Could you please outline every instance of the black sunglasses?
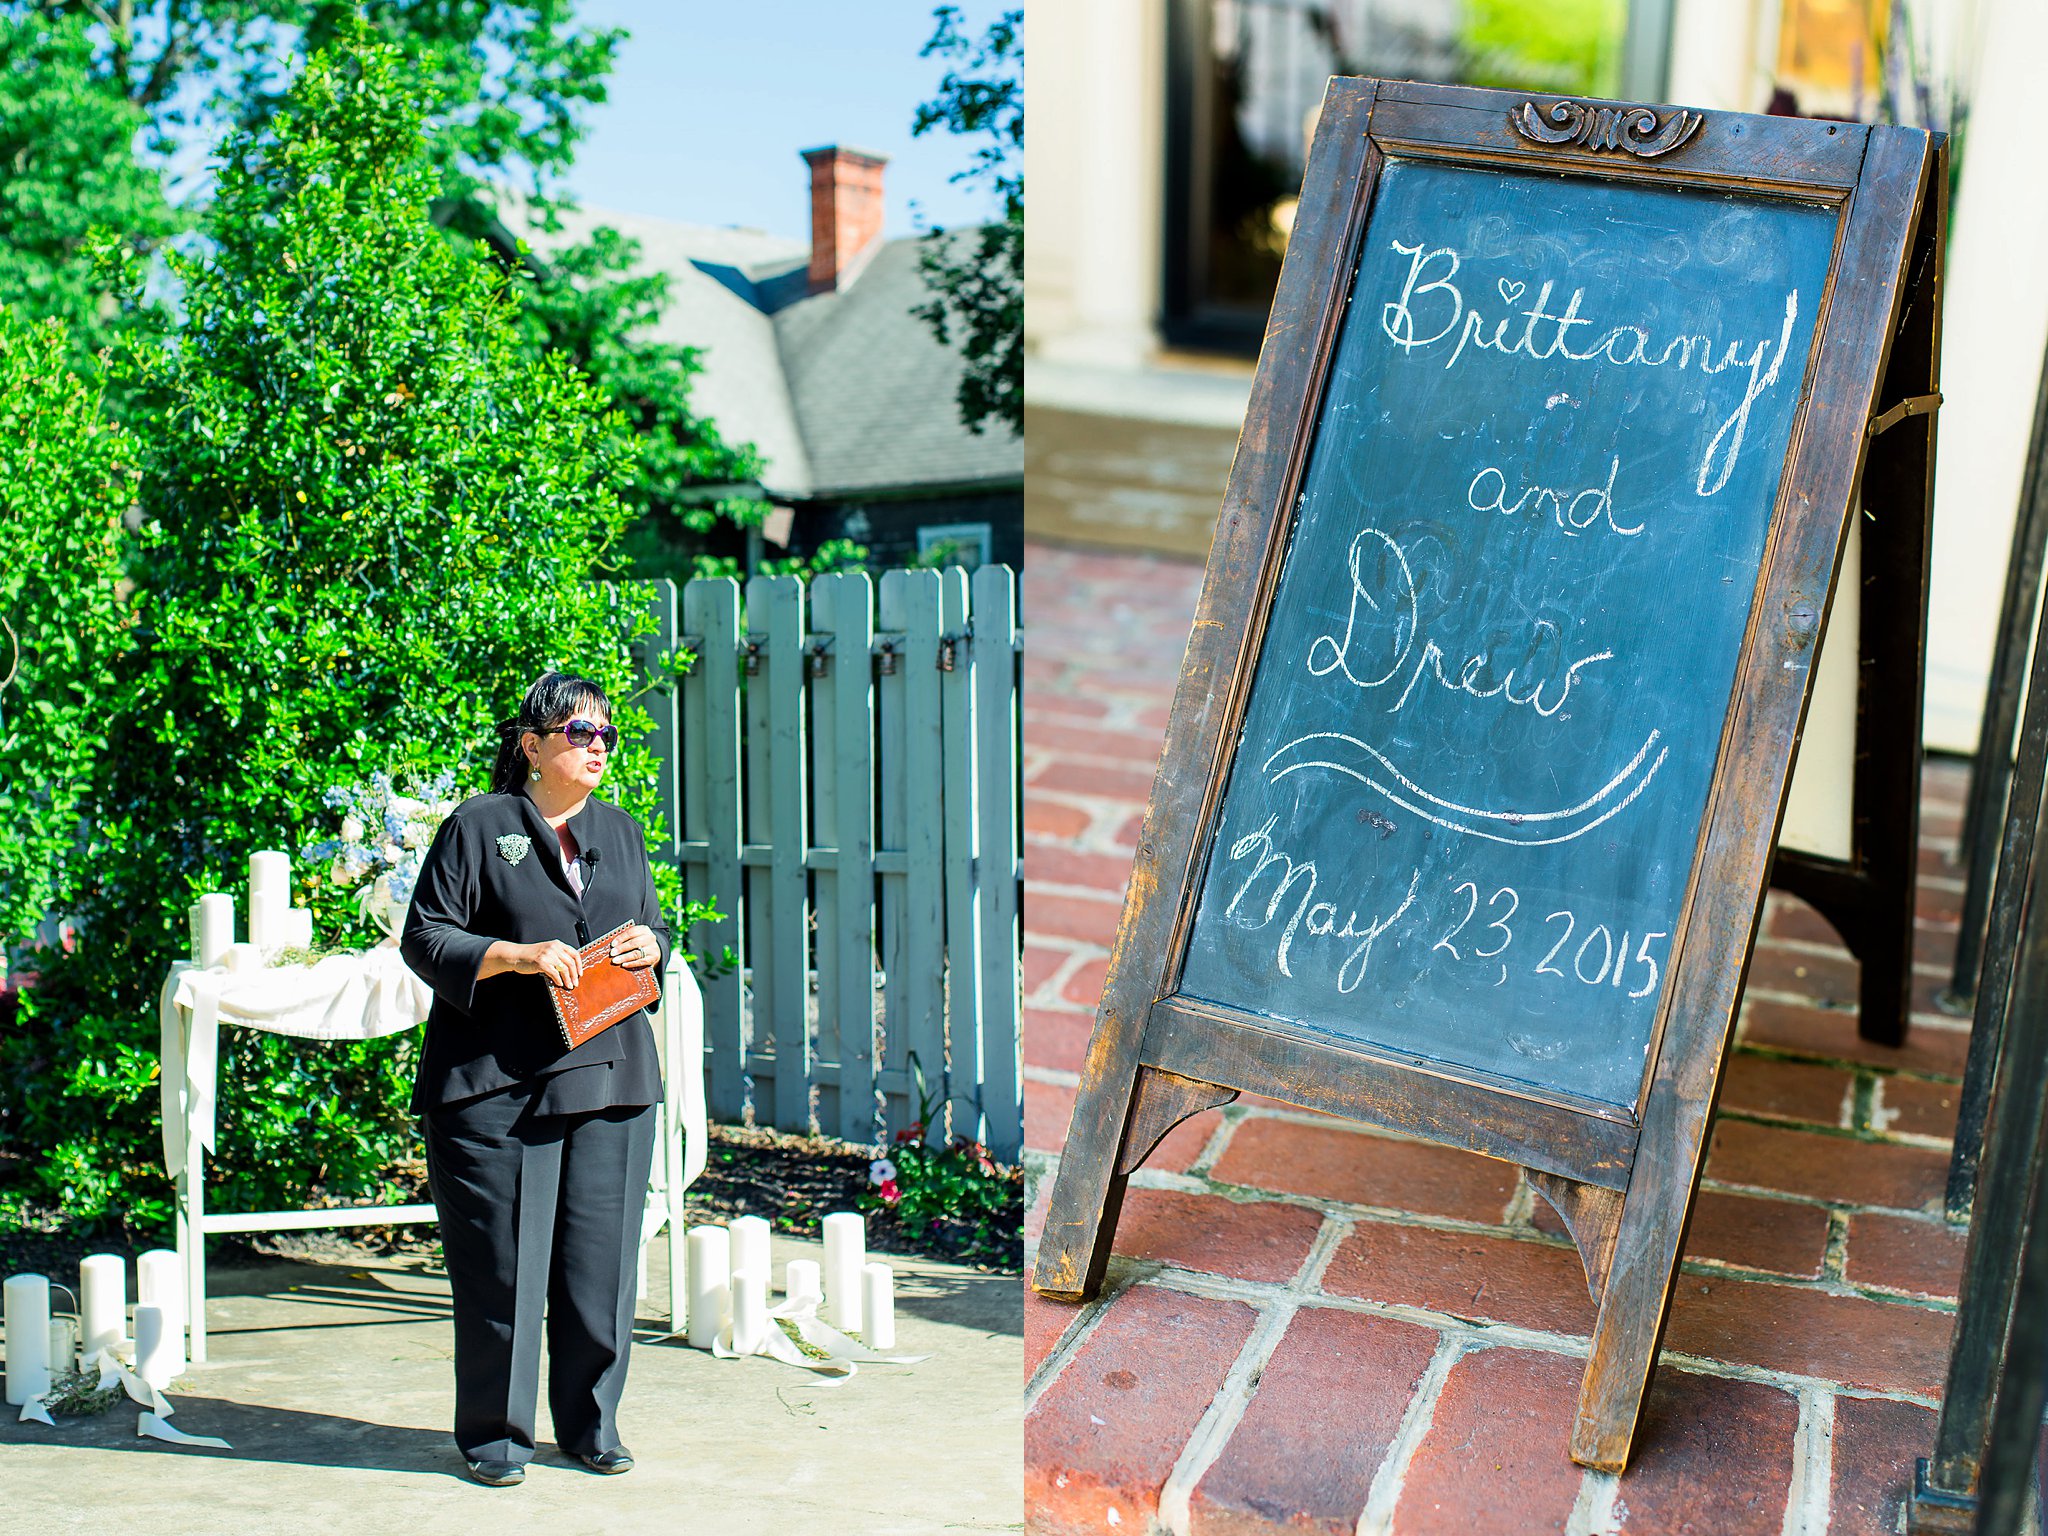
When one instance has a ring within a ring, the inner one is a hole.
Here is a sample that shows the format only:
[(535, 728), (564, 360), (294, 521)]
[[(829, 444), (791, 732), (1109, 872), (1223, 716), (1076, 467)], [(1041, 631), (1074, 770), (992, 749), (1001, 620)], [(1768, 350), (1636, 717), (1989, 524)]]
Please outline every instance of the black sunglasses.
[(580, 748), (589, 747), (594, 740), (602, 740), (607, 753), (615, 749), (618, 738), (617, 728), (610, 724), (599, 726), (588, 720), (576, 718), (569, 720), (565, 726), (538, 730), (535, 734), (542, 735), (560, 733), (565, 735), (570, 745)]

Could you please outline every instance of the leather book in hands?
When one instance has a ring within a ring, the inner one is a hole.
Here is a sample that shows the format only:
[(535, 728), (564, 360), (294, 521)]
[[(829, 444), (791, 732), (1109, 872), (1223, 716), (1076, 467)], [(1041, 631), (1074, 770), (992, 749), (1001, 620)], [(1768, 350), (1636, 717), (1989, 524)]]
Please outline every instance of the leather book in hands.
[(566, 1049), (571, 1050), (630, 1015), (655, 1003), (659, 996), (654, 966), (634, 969), (621, 968), (609, 958), (612, 939), (633, 925), (627, 922), (601, 936), (581, 950), (582, 972), (580, 984), (573, 989), (547, 984)]

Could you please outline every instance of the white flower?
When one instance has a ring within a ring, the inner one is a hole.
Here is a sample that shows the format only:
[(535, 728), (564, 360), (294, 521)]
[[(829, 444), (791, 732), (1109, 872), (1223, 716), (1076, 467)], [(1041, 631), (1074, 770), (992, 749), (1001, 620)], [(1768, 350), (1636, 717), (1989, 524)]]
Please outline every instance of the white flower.
[(403, 855), (404, 850), (396, 840), (386, 840), (378, 851), (385, 862), (391, 864), (396, 864)]
[(352, 814), (343, 819), (340, 831), (341, 838), (347, 842), (360, 842), (364, 835), (364, 828), (360, 819)]
[(881, 1185), (894, 1180), (898, 1177), (898, 1171), (893, 1162), (886, 1158), (871, 1160), (870, 1169), (870, 1183)]

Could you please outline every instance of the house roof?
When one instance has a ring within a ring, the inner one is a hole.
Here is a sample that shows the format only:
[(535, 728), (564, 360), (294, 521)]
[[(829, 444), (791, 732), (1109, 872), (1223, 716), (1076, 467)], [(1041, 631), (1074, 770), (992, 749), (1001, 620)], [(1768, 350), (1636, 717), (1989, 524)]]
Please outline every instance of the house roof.
[(959, 422), (956, 396), (963, 365), (955, 348), (940, 344), (910, 308), (926, 300), (915, 237), (881, 242), (858, 260), (837, 291), (811, 295), (807, 287), (808, 245), (754, 230), (684, 224), (589, 207), (560, 212), (560, 232), (541, 231), (521, 203), (509, 200), (500, 210), (506, 226), (521, 233), (538, 259), (607, 225), (640, 244), (635, 271), (660, 271), (670, 278), (670, 302), (650, 339), (699, 349), (703, 370), (691, 385), (693, 402), (729, 442), (752, 442), (764, 461), (763, 488), (771, 497), (802, 499), (1019, 484), (1023, 471), (1023, 440), (999, 424), (971, 434)]

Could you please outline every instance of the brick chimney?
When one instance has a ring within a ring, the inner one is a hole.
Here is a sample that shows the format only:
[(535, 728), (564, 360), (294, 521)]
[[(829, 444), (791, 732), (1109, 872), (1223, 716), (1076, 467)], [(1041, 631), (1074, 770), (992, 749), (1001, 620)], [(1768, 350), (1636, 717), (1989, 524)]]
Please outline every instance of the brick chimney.
[(811, 294), (836, 290), (878, 240), (884, 223), (883, 172), (887, 157), (848, 146), (829, 145), (800, 152), (811, 172), (812, 248), (808, 276)]

